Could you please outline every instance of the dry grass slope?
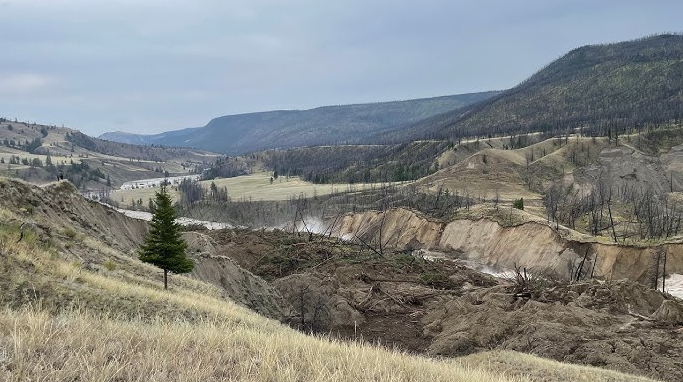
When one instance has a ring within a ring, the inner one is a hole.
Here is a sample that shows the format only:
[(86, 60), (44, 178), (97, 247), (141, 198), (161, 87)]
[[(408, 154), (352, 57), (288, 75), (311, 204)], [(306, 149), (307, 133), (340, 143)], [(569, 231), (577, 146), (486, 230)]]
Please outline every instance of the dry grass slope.
[(463, 357), (459, 360), (465, 365), (472, 366), (481, 366), (498, 370), (511, 376), (522, 375), (535, 382), (567, 381), (584, 382), (652, 382), (652, 379), (586, 366), (571, 365), (541, 358), (526, 354), (508, 351), (492, 351)]
[[(116, 320), (75, 312), (52, 316), (45, 313), (28, 311), (5, 311), (0, 314), (1, 345), (4, 349), (4, 373), (8, 380), (15, 381), (48, 379), (54, 381), (80, 380), (97, 381), (123, 380), (128, 381), (464, 381), (521, 381), (526, 379), (499, 375), (457, 364), (453, 361), (436, 361), (354, 343), (340, 343), (312, 337), (284, 328), (269, 325), (246, 327), (237, 322), (206, 321), (198, 323), (177, 322), (160, 318), (154, 323)], [(253, 317), (241, 317), (249, 321)]]
[[(438, 361), (356, 343), (343, 343), (307, 336), (220, 298), (210, 286), (179, 276), (174, 277), (182, 287), (168, 292), (161, 289), (159, 283), (135, 277), (121, 278), (117, 271), (89, 271), (77, 262), (68, 262), (28, 231), (20, 243), (16, 241), (17, 233), (11, 226), (2, 230), (2, 251), (3, 292), (27, 290), (27, 294), (36, 297), (18, 307), (16, 299), (0, 312), (0, 379), (11, 381), (39, 380), (66, 381), (80, 380), (99, 381), (121, 380), (130, 381), (355, 381), (363, 380), (410, 381), (522, 381), (524, 378), (508, 378), (500, 374), (457, 365), (454, 361)], [(73, 294), (78, 294), (66, 307), (45, 298), (60, 299)], [(15, 277), (5, 277), (11, 270)]]

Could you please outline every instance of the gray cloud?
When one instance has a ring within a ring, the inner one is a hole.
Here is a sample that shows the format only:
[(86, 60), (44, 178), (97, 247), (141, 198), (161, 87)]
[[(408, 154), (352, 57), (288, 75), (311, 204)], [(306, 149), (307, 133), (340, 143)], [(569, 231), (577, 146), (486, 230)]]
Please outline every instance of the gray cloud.
[(565, 52), (580, 45), (625, 40), (659, 32), (678, 31), (683, 4), (677, 1), (646, 2), (625, 0), (587, 1), (522, 1), (370, 0), (325, 1), (303, 0), (224, 1), (214, 0), (176, 1), (149, 0), (7, 0), (2, 3), (3, 21), (0, 25), (0, 46), (4, 52), (0, 68), (0, 116), (72, 126), (94, 135), (119, 128), (134, 132), (153, 132), (204, 125), (212, 116), (282, 108), (306, 108), (324, 105), (415, 98), (511, 87)]

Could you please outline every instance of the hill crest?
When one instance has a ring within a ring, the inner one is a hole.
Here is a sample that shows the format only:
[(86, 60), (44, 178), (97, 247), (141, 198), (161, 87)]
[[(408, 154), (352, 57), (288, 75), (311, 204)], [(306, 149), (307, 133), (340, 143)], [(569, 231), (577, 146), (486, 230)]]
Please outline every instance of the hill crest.
[(665, 34), (628, 41), (608, 44), (588, 45), (574, 49), (546, 66), (516, 86), (464, 110), (449, 112), (412, 125), (405, 129), (405, 133), (416, 130), (428, 131), (430, 135), (445, 138), (515, 134), (530, 132), (566, 133), (582, 128), (586, 134), (607, 135), (608, 131), (622, 131), (681, 120), (683, 107), (683, 35)]
[(484, 92), (410, 100), (334, 106), (323, 106), (305, 110), (278, 110), (230, 115), (214, 118), (204, 127), (171, 131), (153, 135), (136, 135), (113, 133), (104, 133), (100, 138), (131, 143), (158, 144), (169, 146), (179, 146), (194, 147), (216, 152), (231, 154), (238, 154), (274, 148), (286, 149), (294, 147), (344, 143), (362, 144), (379, 142), (384, 134), (388, 136), (408, 124), (448, 111), (454, 110), (488, 98), (499, 92)]

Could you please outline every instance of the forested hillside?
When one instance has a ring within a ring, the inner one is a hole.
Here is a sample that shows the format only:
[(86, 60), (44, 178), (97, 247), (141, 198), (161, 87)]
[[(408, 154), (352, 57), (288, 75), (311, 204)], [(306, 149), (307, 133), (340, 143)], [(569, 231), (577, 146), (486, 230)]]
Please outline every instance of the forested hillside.
[(550, 132), (564, 132), (577, 128), (583, 128), (585, 133), (596, 135), (617, 134), (625, 130), (680, 121), (683, 113), (683, 35), (658, 35), (636, 40), (611, 44), (584, 46), (573, 50), (545, 67), (517, 86), (468, 109), (443, 114), (415, 124), (401, 132), (397, 137), (414, 135), (415, 131), (427, 131), (433, 137), (453, 137), (499, 135), (537, 131)]
[(338, 106), (328, 106), (307, 110), (283, 110), (223, 116), (211, 120), (205, 127), (188, 129), (147, 136), (116, 133), (103, 134), (100, 138), (123, 142), (192, 147), (230, 154), (238, 154), (274, 148), (284, 149), (293, 147), (349, 143), (354, 144), (377, 143), (407, 125), (441, 113), (454, 110), (487, 99), (499, 92), (484, 92), (413, 100)]
[[(551, 63), (516, 87), (471, 106), (441, 114), (413, 124), (403, 129), (373, 136), (375, 140), (391, 143), (409, 142), (416, 139), (429, 138), (418, 142), (382, 146), (306, 148), (266, 153), (266, 166), (301, 176), (307, 180), (322, 183), (330, 182), (393, 181), (416, 179), (434, 172), (439, 168), (434, 162), (437, 157), (456, 142), (477, 137), (524, 136), (529, 133), (541, 133), (540, 138), (569, 133), (581, 132), (586, 135), (616, 137), (645, 128), (668, 126), (680, 122), (683, 109), (683, 35), (662, 35), (621, 43), (579, 47)], [(515, 148), (512, 144), (505, 148)]]

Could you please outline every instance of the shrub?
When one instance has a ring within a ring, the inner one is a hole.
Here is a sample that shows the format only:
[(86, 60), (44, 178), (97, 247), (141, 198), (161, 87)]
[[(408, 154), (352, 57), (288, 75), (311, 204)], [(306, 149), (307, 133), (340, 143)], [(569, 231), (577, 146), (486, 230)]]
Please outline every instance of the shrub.
[(523, 198), (520, 198), (514, 201), (512, 206), (517, 209), (522, 210), (524, 210), (524, 203)]
[(112, 271), (116, 269), (116, 264), (110, 260), (106, 260), (103, 265), (108, 271)]
[(74, 239), (77, 235), (77, 233), (74, 229), (70, 228), (66, 228), (64, 231), (64, 235), (71, 239)]

